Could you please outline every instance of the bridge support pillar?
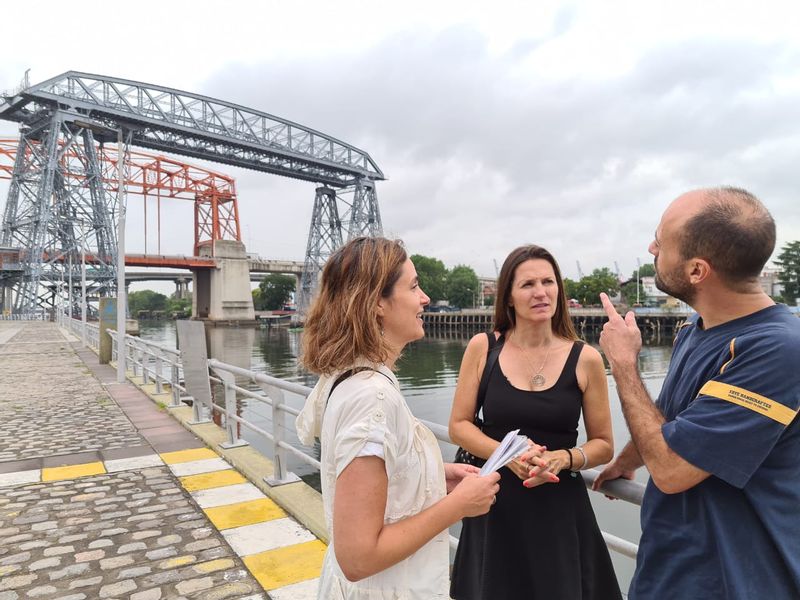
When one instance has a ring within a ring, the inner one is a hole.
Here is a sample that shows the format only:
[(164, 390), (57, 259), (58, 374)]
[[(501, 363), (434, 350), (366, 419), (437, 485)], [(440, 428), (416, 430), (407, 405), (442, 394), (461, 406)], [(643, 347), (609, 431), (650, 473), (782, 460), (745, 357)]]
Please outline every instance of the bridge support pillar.
[[(215, 240), (214, 245), (214, 257), (217, 263), (216, 268), (194, 271), (192, 311), (193, 317), (213, 321), (244, 321), (255, 322), (255, 316), (250, 283), (248, 259), (243, 242), (229, 240)], [(208, 246), (200, 246), (200, 256), (211, 256), (211, 248)]]
[(0, 287), (0, 314), (4, 314), (8, 315), (12, 314), (13, 301), (12, 290), (11, 285), (4, 285)]

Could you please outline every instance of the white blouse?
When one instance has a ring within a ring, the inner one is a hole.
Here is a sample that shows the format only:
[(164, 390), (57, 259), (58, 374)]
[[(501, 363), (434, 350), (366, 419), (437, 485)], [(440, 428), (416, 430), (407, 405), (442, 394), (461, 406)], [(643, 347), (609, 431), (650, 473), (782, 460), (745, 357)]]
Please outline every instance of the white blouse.
[(328, 399), (329, 390), (339, 374), (321, 378), (297, 420), (298, 435), (303, 443), (310, 444), (315, 436), (321, 439), (321, 481), (325, 519), (331, 537), (322, 568), (318, 598), (328, 600), (432, 600), (449, 598), (449, 534), (445, 530), (407, 559), (372, 576), (355, 583), (347, 580), (336, 561), (332, 531), (336, 478), (355, 457), (376, 453), (364, 449), (374, 444), (381, 445), (388, 479), (388, 492), (384, 522), (389, 524), (414, 515), (434, 504), (446, 495), (444, 468), (438, 443), (432, 432), (414, 417), (400, 392), (396, 376), (382, 364), (378, 373), (370, 370), (358, 373), (340, 383)]

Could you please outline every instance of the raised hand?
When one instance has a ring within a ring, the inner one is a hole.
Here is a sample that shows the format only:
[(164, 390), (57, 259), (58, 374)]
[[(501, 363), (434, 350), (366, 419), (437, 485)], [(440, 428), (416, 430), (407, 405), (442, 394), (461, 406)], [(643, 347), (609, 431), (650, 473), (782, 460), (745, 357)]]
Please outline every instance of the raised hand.
[(639, 353), (642, 345), (641, 334), (636, 323), (634, 312), (630, 311), (623, 318), (616, 311), (606, 293), (601, 293), (600, 298), (609, 320), (604, 324), (599, 342), (602, 349), (611, 366), (613, 372), (615, 367), (636, 366)]

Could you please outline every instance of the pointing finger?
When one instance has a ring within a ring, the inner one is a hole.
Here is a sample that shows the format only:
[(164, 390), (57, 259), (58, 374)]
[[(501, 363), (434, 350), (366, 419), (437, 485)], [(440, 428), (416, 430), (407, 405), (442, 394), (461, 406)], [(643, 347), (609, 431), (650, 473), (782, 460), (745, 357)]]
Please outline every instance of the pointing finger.
[(606, 293), (600, 293), (600, 299), (603, 306), (610, 321), (617, 319), (622, 319), (616, 311)]

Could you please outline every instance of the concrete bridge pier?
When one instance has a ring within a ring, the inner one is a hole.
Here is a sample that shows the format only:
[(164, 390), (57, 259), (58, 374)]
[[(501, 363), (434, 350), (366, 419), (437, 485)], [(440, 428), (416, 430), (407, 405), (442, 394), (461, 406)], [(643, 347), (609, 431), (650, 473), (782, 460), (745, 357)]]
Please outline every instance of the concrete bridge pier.
[[(255, 322), (255, 316), (251, 290), (248, 258), (243, 243), (231, 240), (215, 240), (213, 253), (217, 266), (211, 269), (199, 269), (193, 272), (193, 290), (192, 313), (193, 318), (217, 321)], [(204, 245), (200, 250), (200, 256), (212, 256), (212, 248)]]
[(179, 278), (175, 280), (176, 289), (175, 298), (180, 300), (188, 298), (189, 294), (189, 279)]

